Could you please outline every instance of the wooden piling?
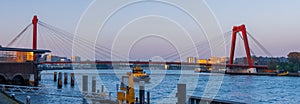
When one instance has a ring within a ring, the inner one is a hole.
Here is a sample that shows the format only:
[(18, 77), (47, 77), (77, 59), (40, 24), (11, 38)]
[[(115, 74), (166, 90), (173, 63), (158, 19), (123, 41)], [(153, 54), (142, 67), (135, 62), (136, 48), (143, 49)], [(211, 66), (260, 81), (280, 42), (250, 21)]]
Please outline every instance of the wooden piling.
[(54, 81), (57, 81), (57, 72), (54, 72)]
[(62, 73), (60, 71), (58, 74), (58, 84), (57, 85), (58, 89), (61, 89), (62, 87)]
[(75, 84), (74, 80), (75, 78), (74, 73), (71, 73), (70, 75), (71, 79), (70, 77), (71, 81), (70, 80), (71, 84), (72, 88)]
[(150, 104), (150, 92), (147, 92), (147, 104)]
[(64, 73), (64, 84), (68, 84), (68, 73)]

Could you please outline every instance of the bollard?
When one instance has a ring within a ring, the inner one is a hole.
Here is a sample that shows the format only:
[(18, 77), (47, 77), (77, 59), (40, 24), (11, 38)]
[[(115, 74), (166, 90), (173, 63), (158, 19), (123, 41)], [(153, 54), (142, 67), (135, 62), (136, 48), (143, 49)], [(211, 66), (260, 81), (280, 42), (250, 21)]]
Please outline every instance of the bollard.
[(70, 83), (71, 81), (71, 86), (73, 87), (75, 83), (74, 81), (75, 77), (74, 78), (74, 73), (71, 73), (70, 77), (71, 75), (71, 79)]
[(150, 92), (147, 92), (147, 104), (150, 104)]
[(97, 96), (101, 96), (101, 94), (99, 90), (97, 90)]
[(61, 89), (62, 87), (62, 73), (60, 71), (58, 74), (58, 84), (57, 85), (58, 89)]
[(138, 102), (138, 97), (136, 97), (136, 102)]
[(96, 91), (96, 77), (94, 75), (92, 78), (92, 93), (95, 93)]
[(30, 104), (30, 96), (27, 96), (26, 101), (26, 103), (24, 104)]
[(65, 72), (64, 75), (64, 84), (68, 84), (68, 73)]
[(87, 92), (88, 90), (88, 76), (84, 75), (83, 77), (82, 75), (82, 90), (83, 92)]
[(14, 99), (15, 99), (15, 94), (11, 94), (11, 98)]
[(177, 87), (177, 100), (178, 102), (176, 103), (181, 104), (185, 104), (186, 102), (186, 84), (178, 84)]
[(145, 90), (144, 85), (144, 81), (142, 81), (140, 82), (139, 91), (139, 100), (140, 104), (144, 104), (145, 98), (145, 92), (144, 88)]
[(57, 81), (57, 72), (54, 72), (54, 81)]

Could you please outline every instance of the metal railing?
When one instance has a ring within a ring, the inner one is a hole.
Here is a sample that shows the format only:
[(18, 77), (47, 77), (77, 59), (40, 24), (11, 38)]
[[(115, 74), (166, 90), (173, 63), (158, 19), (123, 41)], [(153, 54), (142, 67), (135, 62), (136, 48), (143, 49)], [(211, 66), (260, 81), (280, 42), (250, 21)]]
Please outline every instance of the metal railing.
[(81, 98), (85, 98), (97, 100), (112, 100), (116, 101), (116, 97), (111, 96), (112, 93), (116, 93), (114, 92), (97, 93), (95, 92), (85, 92), (77, 90), (65, 90), (52, 88), (42, 87), (23, 86), (12, 85), (0, 84), (1, 91), (8, 94), (23, 95), (46, 95), (59, 96), (70, 97)]

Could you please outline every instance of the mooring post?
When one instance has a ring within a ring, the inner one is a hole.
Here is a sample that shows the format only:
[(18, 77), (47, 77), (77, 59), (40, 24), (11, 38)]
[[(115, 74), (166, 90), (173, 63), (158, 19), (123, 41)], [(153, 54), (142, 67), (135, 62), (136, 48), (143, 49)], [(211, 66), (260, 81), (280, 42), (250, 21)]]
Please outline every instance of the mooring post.
[(64, 75), (64, 84), (68, 84), (68, 73), (65, 72)]
[(30, 104), (30, 96), (27, 96), (26, 101), (26, 103), (24, 104)]
[(92, 78), (92, 93), (95, 93), (96, 91), (96, 77), (94, 75)]
[(54, 72), (54, 81), (57, 81), (57, 72)]
[(138, 102), (138, 97), (136, 97), (136, 102)]
[(71, 81), (70, 80), (71, 83), (72, 88), (73, 87), (75, 83), (74, 80), (75, 78), (74, 73), (71, 73), (70, 75), (71, 79), (70, 77)]
[(58, 84), (57, 85), (58, 89), (61, 89), (62, 87), (62, 73), (60, 71), (58, 74)]
[(150, 104), (150, 92), (147, 92), (147, 104)]
[(186, 84), (178, 84), (177, 87), (177, 100), (178, 102), (176, 103), (181, 104), (185, 104), (186, 102)]
[(105, 92), (104, 85), (101, 85), (101, 92), (102, 96), (106, 96)]
[(82, 90), (83, 92), (87, 92), (88, 90), (88, 76), (84, 75), (83, 77), (82, 75)]
[(144, 81), (140, 81), (139, 92), (139, 100), (140, 104), (144, 104), (145, 98), (145, 92)]
[(116, 84), (116, 90), (118, 93), (119, 88), (119, 84)]

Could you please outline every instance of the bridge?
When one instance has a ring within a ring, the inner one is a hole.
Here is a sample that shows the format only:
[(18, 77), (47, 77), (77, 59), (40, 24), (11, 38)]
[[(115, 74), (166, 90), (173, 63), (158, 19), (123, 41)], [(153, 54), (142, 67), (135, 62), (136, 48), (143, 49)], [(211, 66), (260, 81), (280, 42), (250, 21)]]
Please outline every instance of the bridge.
[[(28, 28), (32, 26), (32, 45), (30, 49), (20, 49), (27, 52), (32, 52), (33, 56), (33, 60), (24, 62), (30, 62), (35, 63), (28, 67), (28, 69), (34, 68), (32, 69), (37, 71), (38, 65), (54, 65), (61, 64), (59, 65), (80, 64), (106, 64), (110, 65), (114, 64), (118, 65), (123, 64), (133, 64), (156, 65), (175, 65), (179, 66), (186, 65), (196, 66), (196, 65), (209, 67), (214, 66), (225, 66), (227, 71), (233, 72), (237, 69), (245, 69), (242, 73), (257, 73), (256, 69), (265, 69), (269, 68), (265, 65), (254, 65), (253, 60), (251, 57), (251, 53), (253, 53), (249, 47), (248, 36), (254, 40), (254, 43), (258, 41), (252, 37), (246, 30), (246, 25), (234, 26), (231, 32), (231, 43), (230, 54), (228, 63), (224, 62), (220, 63), (208, 63), (210, 62), (202, 63), (193, 63), (173, 61), (160, 62), (144, 61), (115, 61), (111, 60), (103, 61), (81, 61), (77, 62), (65, 61), (50, 62), (46, 61), (39, 61), (43, 53), (50, 52), (49, 50), (53, 52), (64, 51), (61, 53), (71, 53), (72, 42), (74, 41), (74, 34), (72, 34), (56, 27), (39, 20), (37, 16), (34, 16), (32, 22), (28, 25), (7, 45), (9, 47), (0, 48), (0, 51), (9, 51), (7, 49), (15, 44), (17, 44), (19, 40), (26, 40), (23, 35), (28, 32)], [(92, 46), (93, 43), (83, 38), (79, 38), (79, 43), (86, 47), (83, 48), (96, 48), (94, 49), (103, 56), (116, 56), (124, 59), (128, 59), (127, 58), (115, 52), (111, 49), (101, 45), (97, 45), (93, 47)], [(247, 65), (241, 64), (235, 64), (234, 61), (235, 52), (237, 36), (238, 34), (242, 40), (244, 44), (246, 59), (247, 57)], [(2, 79), (4, 81), (13, 79), (6, 77), (16, 74), (16, 72), (11, 70), (11, 71), (6, 70), (0, 72), (0, 83)], [(48, 39), (47, 43), (43, 43), (48, 47), (41, 47), (39, 48), (50, 49), (48, 50), (44, 50), (38, 49), (38, 42), (44, 42)], [(164, 57), (169, 58), (176, 57), (176, 52), (173, 52)], [(28, 75), (19, 74), (19, 77), (24, 80), (28, 80)], [(40, 37), (46, 33), (47, 33), (52, 34), (47, 36), (43, 38), (38, 39), (38, 32)], [(264, 52), (269, 53), (260, 43), (255, 43), (262, 48)], [(38, 72), (33, 73), (35, 77), (35, 81), (37, 81)], [(43, 30), (38, 31), (38, 26), (42, 29)], [(28, 73), (24, 71), (22, 71), (17, 73)], [(6, 63), (2, 63), (2, 64), (10, 65)], [(68, 47), (63, 45), (68, 44)], [(15, 49), (14, 51), (20, 51)], [(40, 33), (44, 31), (45, 33)]]

